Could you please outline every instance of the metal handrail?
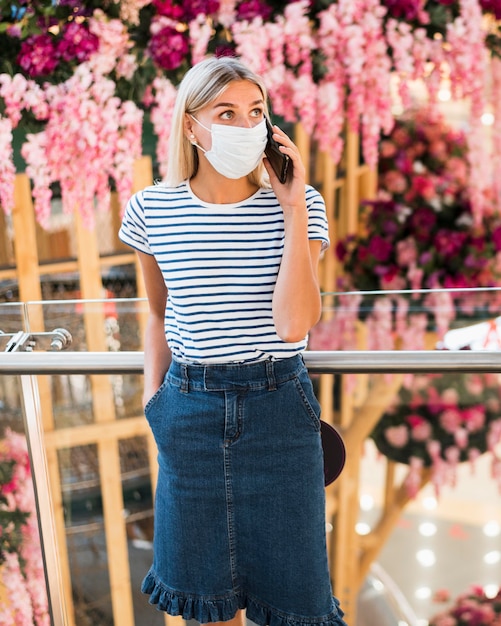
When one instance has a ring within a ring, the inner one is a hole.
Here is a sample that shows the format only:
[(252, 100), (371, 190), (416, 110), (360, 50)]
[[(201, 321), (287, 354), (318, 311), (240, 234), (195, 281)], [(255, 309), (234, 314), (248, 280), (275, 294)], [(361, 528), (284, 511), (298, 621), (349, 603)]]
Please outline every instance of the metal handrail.
[[(100, 374), (143, 373), (144, 353), (128, 351), (120, 352), (34, 352), (12, 351), (0, 353), (0, 375), (20, 375), (25, 418), (25, 427), (28, 440), (33, 471), (38, 517), (43, 547), (50, 615), (52, 626), (64, 626), (68, 623), (58, 556), (46, 457), (43, 441), (37, 375), (48, 374), (68, 375), (73, 374)], [(347, 373), (438, 372), (501, 372), (501, 351), (306, 351), (303, 357), (310, 373)]]
[[(480, 351), (460, 350), (456, 351), (438, 350), (426, 351), (306, 351), (303, 357), (310, 373), (386, 373), (405, 372), (412, 373), (427, 372), (431, 373), (452, 372), (501, 372), (501, 351)], [(24, 352), (0, 353), (0, 375), (19, 374), (23, 375), (54, 374), (106, 374), (143, 373), (144, 353), (139, 351), (124, 351), (122, 352)]]

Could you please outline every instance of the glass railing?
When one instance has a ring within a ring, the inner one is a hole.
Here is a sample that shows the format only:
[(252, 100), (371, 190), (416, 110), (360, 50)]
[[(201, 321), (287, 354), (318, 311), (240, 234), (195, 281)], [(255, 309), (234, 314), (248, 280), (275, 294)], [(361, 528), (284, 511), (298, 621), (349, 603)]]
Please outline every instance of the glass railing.
[[(148, 307), (144, 299), (68, 300), (0, 305), (0, 447), (12, 432), (26, 435), (33, 473), (41, 542), (50, 616), (53, 626), (164, 624), (164, 619), (137, 590), (151, 560), (153, 494), (156, 477), (156, 450), (142, 412), (142, 339)], [(498, 374), (501, 370), (497, 319), (501, 309), (501, 293), (497, 290), (476, 290), (466, 292), (446, 291), (380, 294), (324, 294), (324, 317), (313, 331), (305, 358), (322, 405), (323, 417), (343, 432), (348, 450), (357, 450), (368, 437), (384, 457), (406, 468), (403, 485), (409, 501), (420, 470), (432, 469), (436, 447), (411, 446), (424, 440), (428, 411), (455, 407), (457, 423), (442, 430), (446, 448), (455, 448), (456, 463), (485, 452), (491, 425), (496, 421)], [(340, 570), (344, 548), (332, 523), (330, 547), (335, 585), (360, 586), (359, 574), (365, 576), (388, 535), (389, 520), (384, 517), (384, 498), (380, 502), (382, 518), (373, 537), (357, 539), (363, 555), (357, 575)], [(341, 482), (328, 489), (328, 518), (339, 516), (338, 503), (344, 497)], [(427, 620), (433, 608), (422, 601), (413, 607), (419, 619)], [(349, 460), (350, 480), (359, 480), (353, 461)], [(466, 588), (466, 571), (455, 584)], [(353, 548), (354, 537), (345, 541), (346, 549)], [(404, 411), (412, 404), (414, 420)]]

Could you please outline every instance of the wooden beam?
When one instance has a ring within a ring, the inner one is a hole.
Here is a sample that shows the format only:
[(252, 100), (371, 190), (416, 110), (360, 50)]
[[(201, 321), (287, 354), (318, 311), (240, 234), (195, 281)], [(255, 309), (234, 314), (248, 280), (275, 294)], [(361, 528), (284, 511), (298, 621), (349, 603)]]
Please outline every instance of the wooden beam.
[(42, 300), (39, 272), (39, 262), (37, 248), (35, 218), (31, 192), (30, 180), (26, 174), (17, 174), (15, 178), (14, 193), (14, 205), (12, 213), (12, 218), (14, 233), (14, 247), (20, 298), (21, 302), (34, 301)]

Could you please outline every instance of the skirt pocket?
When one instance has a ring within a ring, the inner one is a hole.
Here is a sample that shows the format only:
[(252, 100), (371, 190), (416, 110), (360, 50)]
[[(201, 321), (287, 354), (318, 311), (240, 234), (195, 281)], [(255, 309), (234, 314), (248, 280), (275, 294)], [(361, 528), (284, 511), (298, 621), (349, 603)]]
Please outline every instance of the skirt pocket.
[(149, 413), (160, 397), (163, 393), (166, 388), (168, 383), (165, 377), (161, 385), (154, 394), (147, 402), (144, 408), (144, 413), (147, 418)]
[(308, 373), (305, 371), (299, 374), (298, 376), (293, 379), (298, 393), (305, 410), (316, 430), (320, 431), (321, 424), (320, 420), (321, 412), (321, 407), (319, 402), (315, 395)]

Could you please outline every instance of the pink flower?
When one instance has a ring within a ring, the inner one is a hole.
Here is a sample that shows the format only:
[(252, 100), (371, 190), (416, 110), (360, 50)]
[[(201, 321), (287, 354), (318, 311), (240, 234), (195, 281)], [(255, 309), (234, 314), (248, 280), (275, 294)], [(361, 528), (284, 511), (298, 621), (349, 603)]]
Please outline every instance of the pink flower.
[(476, 375), (472, 374), (466, 377), (465, 384), (466, 388), (469, 394), (476, 396), (482, 394), (484, 387), (483, 379), (481, 375)]
[(411, 266), (415, 264), (417, 260), (417, 249), (416, 240), (412, 237), (407, 237), (407, 238), (398, 242), (396, 248), (397, 262), (399, 266), (403, 267), (407, 267)]
[(442, 392), (440, 396), (442, 401), (445, 406), (457, 406), (459, 399), (459, 395), (456, 389), (451, 387), (446, 389)]
[(454, 440), (456, 444), (459, 449), (463, 450), (467, 447), (468, 441), (468, 431), (464, 428), (457, 428), (454, 433)]
[(15, 171), (13, 160), (12, 137), (12, 125), (9, 119), (0, 117), (0, 154), (4, 155), (0, 162), (0, 210), (2, 209), (9, 215), (14, 206), (14, 193)]
[(385, 430), (385, 437), (388, 443), (393, 446), (397, 448), (401, 448), (405, 446), (408, 442), (409, 438), (409, 433), (408, 429), (404, 424), (399, 426), (389, 427)]
[(462, 423), (462, 417), (461, 413), (456, 409), (450, 408), (445, 410), (440, 414), (439, 418), (439, 422), (442, 428), (446, 431), (453, 434)]
[(436, 590), (433, 596), (433, 601), (439, 603), (449, 602), (451, 595), (449, 590), (445, 589), (439, 589), (437, 590)]
[(485, 425), (486, 416), (485, 411), (485, 407), (482, 405), (476, 405), (468, 408), (462, 411), (463, 418), (466, 427), (469, 432), (476, 432), (482, 429)]
[(395, 194), (402, 194), (406, 191), (408, 186), (407, 179), (402, 174), (402, 173), (396, 170), (390, 170), (383, 175), (383, 183), (385, 187), (390, 193)]
[(411, 181), (411, 187), (409, 191), (405, 196), (407, 201), (414, 200), (418, 196), (428, 201), (436, 197), (437, 194), (436, 189), (436, 181), (431, 177), (420, 175), (415, 175)]
[(417, 424), (412, 428), (411, 433), (411, 437), (416, 441), (427, 441), (432, 434), (432, 428), (430, 423), (426, 421), (422, 421)]
[(386, 139), (381, 141), (379, 151), (381, 158), (393, 158), (396, 154), (397, 148), (394, 142)]
[(405, 277), (400, 275), (397, 266), (392, 266), (390, 267), (384, 268), (384, 272), (380, 276), (380, 288), (383, 290), (401, 290), (405, 289)]

